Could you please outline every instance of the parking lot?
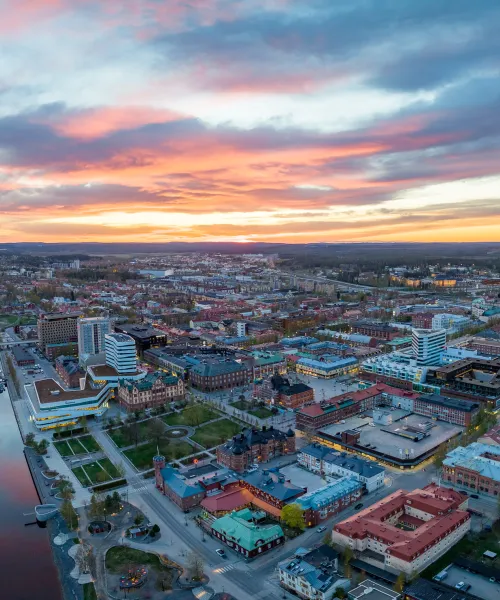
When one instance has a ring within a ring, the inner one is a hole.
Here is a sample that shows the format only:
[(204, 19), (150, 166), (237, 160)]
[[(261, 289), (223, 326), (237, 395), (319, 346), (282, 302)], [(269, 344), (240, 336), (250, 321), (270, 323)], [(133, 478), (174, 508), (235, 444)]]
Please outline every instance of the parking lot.
[(448, 585), (446, 586), (455, 587), (460, 581), (471, 585), (469, 591), (467, 592), (481, 598), (487, 599), (500, 598), (500, 583), (496, 582), (492, 582), (487, 578), (481, 575), (469, 572), (455, 565), (454, 565), (447, 569), (448, 575), (443, 581), (442, 583)]
[(319, 402), (324, 399), (328, 399), (338, 395), (340, 395), (349, 391), (357, 391), (358, 385), (354, 380), (348, 377), (344, 377), (336, 379), (323, 379), (301, 374), (292, 374), (291, 379), (304, 383), (313, 388), (314, 392), (315, 401)]

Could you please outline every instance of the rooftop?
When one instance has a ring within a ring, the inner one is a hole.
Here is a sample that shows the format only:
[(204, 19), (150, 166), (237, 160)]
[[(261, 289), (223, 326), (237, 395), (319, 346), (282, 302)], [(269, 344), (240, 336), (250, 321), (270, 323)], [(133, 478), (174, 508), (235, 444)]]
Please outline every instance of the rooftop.
[(249, 552), (272, 541), (283, 537), (283, 531), (279, 525), (267, 525), (263, 526), (257, 525), (254, 521), (254, 515), (250, 509), (247, 508), (240, 511), (230, 513), (216, 520), (212, 524), (212, 529), (224, 535), (228, 541), (233, 541)]

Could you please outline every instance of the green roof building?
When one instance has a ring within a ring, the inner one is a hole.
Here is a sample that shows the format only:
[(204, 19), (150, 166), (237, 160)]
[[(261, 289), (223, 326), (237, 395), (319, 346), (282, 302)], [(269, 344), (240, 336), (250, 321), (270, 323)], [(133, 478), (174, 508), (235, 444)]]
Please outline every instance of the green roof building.
[(276, 546), (284, 543), (284, 535), (280, 525), (260, 525), (256, 522), (261, 518), (260, 513), (254, 513), (250, 509), (246, 508), (240, 511), (230, 513), (216, 520), (212, 524), (212, 534), (219, 539), (236, 552), (246, 557), (251, 558), (263, 553)]

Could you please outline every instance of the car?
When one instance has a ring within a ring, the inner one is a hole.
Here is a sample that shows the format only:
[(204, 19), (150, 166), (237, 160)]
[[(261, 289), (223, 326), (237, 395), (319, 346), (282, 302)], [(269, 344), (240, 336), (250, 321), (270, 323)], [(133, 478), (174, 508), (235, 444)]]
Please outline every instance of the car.
[(480, 498), (479, 497), (479, 495), (477, 494), (470, 494), (470, 497), (476, 499)]
[(327, 530), (326, 526), (320, 526), (317, 530), (316, 529), (317, 533), (321, 533)]
[(224, 558), (226, 558), (226, 555), (224, 550), (220, 548), (219, 548), (214, 551), (221, 557)]
[(455, 586), (456, 589), (463, 592), (466, 592), (470, 589), (471, 585), (462, 581), (458, 583)]
[(360, 503), (356, 504), (354, 508), (357, 510), (361, 509), (362, 507), (363, 509), (363, 503)]
[(495, 583), (496, 581), (495, 577), (490, 577), (489, 580), (490, 582)]

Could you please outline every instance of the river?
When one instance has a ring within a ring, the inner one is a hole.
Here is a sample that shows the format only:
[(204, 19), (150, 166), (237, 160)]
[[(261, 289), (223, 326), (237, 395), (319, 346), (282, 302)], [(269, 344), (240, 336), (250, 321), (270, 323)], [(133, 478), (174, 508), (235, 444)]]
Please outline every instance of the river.
[(32, 513), (35, 505), (39, 503), (37, 494), (23, 452), (23, 444), (7, 390), (0, 395), (0, 564), (3, 575), (0, 579), (0, 597), (11, 600), (62, 600), (57, 570), (53, 562), (52, 553), (46, 529), (41, 529), (36, 525), (25, 527), (25, 523), (34, 521), (34, 515), (24, 517), (22, 513)]

